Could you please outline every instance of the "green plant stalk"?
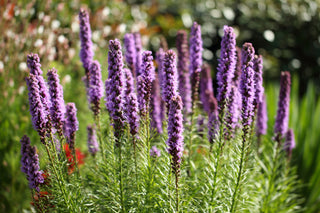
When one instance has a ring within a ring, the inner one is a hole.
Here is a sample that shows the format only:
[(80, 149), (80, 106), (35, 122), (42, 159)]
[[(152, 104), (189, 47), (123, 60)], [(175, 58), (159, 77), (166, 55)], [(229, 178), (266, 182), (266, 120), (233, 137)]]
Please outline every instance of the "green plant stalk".
[[(151, 185), (151, 184), (153, 181), (153, 179), (151, 169), (151, 157), (149, 152), (150, 148), (150, 123), (149, 112), (147, 112), (146, 117), (146, 123), (145, 127), (146, 135), (146, 151), (147, 157), (148, 169), (147, 167), (148, 175), (147, 188), (146, 196), (145, 201), (146, 199), (146, 204), (150, 203), (149, 202), (149, 196)], [(148, 110), (148, 107), (147, 108)]]
[(97, 129), (97, 133), (99, 141), (99, 142), (101, 149), (101, 154), (103, 158), (104, 162), (105, 160), (104, 145), (103, 143), (101, 130), (100, 119), (100, 114), (96, 115), (94, 115), (95, 125), (96, 123)]
[(119, 157), (118, 155), (119, 159), (119, 180), (120, 196), (121, 208), (121, 212), (125, 212), (124, 197), (123, 191), (123, 187), (122, 170), (122, 145), (121, 136), (120, 139), (116, 139), (116, 140), (120, 140), (118, 144), (119, 144)]
[(246, 144), (247, 135), (250, 131), (249, 127), (244, 127), (244, 132), (242, 140), (241, 151), (240, 166), (239, 171), (237, 176), (237, 180), (236, 184), (232, 198), (232, 201), (231, 208), (230, 212), (234, 212), (235, 210), (235, 206), (238, 190), (240, 186), (241, 179), (244, 167), (245, 148)]
[(175, 186), (176, 202), (176, 212), (178, 213), (179, 211), (179, 186), (178, 182), (179, 178), (179, 174), (177, 170), (175, 173)]

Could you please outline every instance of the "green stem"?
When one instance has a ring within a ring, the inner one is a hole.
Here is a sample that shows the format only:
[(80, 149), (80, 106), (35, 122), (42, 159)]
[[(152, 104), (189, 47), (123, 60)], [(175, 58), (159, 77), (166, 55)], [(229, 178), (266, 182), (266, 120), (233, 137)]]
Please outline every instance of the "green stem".
[(96, 127), (97, 125), (97, 132), (100, 148), (101, 146), (101, 153), (104, 161), (105, 161), (104, 146), (102, 138), (101, 126), (100, 123), (100, 117), (101, 116), (98, 115), (94, 116)]
[(175, 173), (175, 184), (176, 200), (176, 212), (178, 213), (179, 211), (179, 183), (178, 185), (179, 175), (177, 171)]
[[(123, 189), (122, 171), (122, 141), (120, 140), (118, 144), (119, 144), (119, 178), (120, 192), (120, 196), (121, 208), (121, 212), (125, 212), (124, 200)], [(120, 139), (115, 139), (118, 140)]]

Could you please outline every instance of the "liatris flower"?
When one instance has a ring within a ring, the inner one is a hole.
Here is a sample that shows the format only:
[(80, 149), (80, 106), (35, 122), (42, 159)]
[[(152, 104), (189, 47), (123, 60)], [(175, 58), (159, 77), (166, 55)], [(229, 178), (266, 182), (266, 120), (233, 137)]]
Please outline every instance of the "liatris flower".
[(288, 129), (289, 112), (291, 81), (291, 77), (289, 72), (287, 71), (281, 73), (280, 89), (279, 96), (278, 107), (276, 119), (274, 129), (275, 134), (275, 138), (277, 142), (281, 142), (281, 141), (285, 135)]
[(66, 117), (65, 126), (64, 131), (65, 129), (65, 135), (67, 139), (67, 141), (71, 150), (74, 150), (75, 136), (76, 130), (77, 132), (79, 128), (79, 124), (76, 116), (77, 112), (77, 111), (76, 107), (74, 103), (67, 103), (66, 108)]
[(157, 149), (157, 147), (156, 146), (152, 146), (152, 148), (150, 150), (150, 156), (156, 158), (161, 156), (161, 151)]
[(89, 67), (93, 59), (94, 54), (92, 44), (91, 35), (91, 31), (88, 12), (83, 9), (80, 9), (79, 15), (80, 29), (80, 40), (81, 44), (80, 57), (81, 61), (86, 72), (87, 82), (88, 84), (89, 82), (89, 77), (88, 79), (89, 73)]
[(39, 54), (37, 54), (32, 53), (27, 56), (27, 65), (30, 70), (30, 73), (37, 76), (42, 75), (43, 72), (42, 72), (41, 68), (40, 59), (38, 55)]
[(38, 170), (40, 169), (38, 155), (36, 151), (36, 147), (30, 145), (30, 140), (25, 134), (20, 141), (21, 143), (21, 156), (22, 154), (21, 163), (21, 171), (25, 173), (27, 175), (27, 179), (29, 183), (29, 187), (32, 189), (36, 189), (39, 193), (40, 190), (39, 185), (44, 182), (44, 179), (42, 175), (43, 172)]
[(208, 101), (209, 101), (208, 97), (209, 93), (212, 93), (213, 95), (213, 88), (211, 74), (210, 66), (208, 64), (204, 64), (202, 67), (202, 69), (200, 81), (200, 99), (203, 105), (204, 110), (208, 113), (209, 113), (210, 109), (210, 105)]
[(162, 89), (163, 77), (163, 64), (165, 53), (161, 47), (156, 53), (156, 60), (158, 69), (156, 70), (158, 70), (158, 74), (160, 86)]
[(203, 51), (202, 45), (201, 30), (201, 26), (194, 22), (194, 23), (191, 29), (190, 38), (190, 73), (192, 81), (192, 94), (193, 102), (197, 101), (198, 99), (198, 89), (199, 85), (201, 68), (202, 64), (202, 49)]
[(46, 125), (47, 121), (47, 114), (45, 113), (45, 109), (41, 100), (40, 90), (39, 86), (39, 82), (38, 79), (36, 75), (30, 74), (26, 79), (26, 81), (29, 92), (28, 94), (29, 98), (30, 113), (32, 118), (32, 123), (34, 128), (38, 133), (40, 137), (43, 144), (45, 144)]
[(234, 86), (239, 87), (240, 82), (241, 70), (241, 49), (242, 48), (236, 47), (236, 56), (237, 60), (235, 72), (234, 71), (233, 85), (236, 85)]
[(50, 109), (51, 119), (54, 128), (56, 128), (61, 136), (62, 136), (63, 132), (64, 116), (65, 112), (65, 105), (63, 95), (63, 89), (60, 83), (59, 76), (56, 69), (54, 68), (53, 68), (48, 71), (47, 75), (48, 79), (49, 90), (51, 105)]
[(157, 129), (157, 132), (161, 134), (163, 132), (162, 129), (161, 110), (161, 102), (160, 87), (157, 73), (155, 76), (155, 80), (152, 83), (151, 98), (150, 105), (151, 123), (151, 128), (153, 128)]
[(233, 85), (232, 84), (231, 89), (230, 96), (228, 105), (228, 109), (226, 118), (226, 122), (229, 133), (228, 137), (229, 136), (232, 137), (234, 132), (235, 132), (236, 127), (238, 127), (238, 124), (241, 113), (239, 106), (240, 105), (241, 106), (242, 105), (241, 100), (241, 95), (239, 89)]
[(218, 110), (218, 106), (216, 98), (214, 97), (212, 93), (208, 97), (210, 105), (210, 110), (208, 124), (208, 138), (210, 143), (213, 144), (214, 140), (216, 137), (219, 130), (219, 123)]
[(252, 122), (252, 119), (254, 115), (254, 109), (253, 102), (255, 93), (254, 74), (253, 65), (254, 53), (254, 49), (251, 43), (246, 43), (243, 45), (242, 54), (242, 71), (240, 83), (240, 90), (242, 97), (242, 123), (244, 128), (245, 134), (246, 134), (250, 127)]
[(135, 46), (136, 54), (135, 73), (135, 77), (136, 76), (138, 77), (140, 74), (141, 67), (142, 61), (142, 48), (141, 37), (140, 33), (136, 32), (137, 33), (134, 33)]
[(88, 141), (87, 139), (88, 149), (89, 151), (92, 155), (93, 157), (99, 150), (99, 145), (97, 141), (95, 128), (89, 125), (87, 127)]
[(221, 53), (217, 70), (217, 82), (218, 86), (217, 93), (217, 100), (219, 104), (219, 114), (223, 116), (226, 106), (227, 102), (230, 98), (231, 86), (234, 75), (236, 63), (236, 43), (235, 34), (232, 27), (224, 26), (224, 35), (221, 42)]
[(255, 74), (254, 73), (255, 89), (255, 96), (253, 104), (254, 104), (255, 110), (256, 112), (258, 105), (262, 102), (263, 92), (264, 94), (263, 81), (263, 76), (262, 78), (263, 70), (263, 63), (262, 56), (260, 55), (258, 56), (256, 55), (253, 61), (253, 67)]
[(291, 157), (292, 151), (295, 147), (295, 142), (294, 133), (292, 129), (289, 129), (286, 134), (285, 137), (284, 149), (287, 153), (289, 157), (290, 155)]
[(103, 84), (102, 80), (101, 71), (100, 65), (98, 61), (93, 61), (90, 66), (89, 69), (90, 74), (89, 91), (89, 100), (92, 106), (92, 110), (96, 116), (97, 115), (98, 115), (100, 111), (100, 99), (102, 98), (103, 94)]
[(179, 86), (179, 94), (181, 95), (184, 107), (184, 111), (187, 115), (188, 114), (192, 112), (192, 104), (190, 76), (190, 74), (188, 70), (189, 63), (188, 59), (189, 57), (188, 44), (187, 35), (186, 31), (182, 30), (179, 30), (177, 34), (176, 44), (178, 55), (178, 63), (177, 70), (178, 68)]
[(150, 100), (151, 92), (152, 82), (154, 79), (155, 72), (154, 69), (152, 52), (150, 51), (144, 51), (142, 55), (142, 64), (140, 72), (140, 74), (137, 79), (137, 88), (138, 98), (139, 108), (141, 115), (146, 115), (149, 109)]
[(138, 107), (138, 103), (136, 94), (134, 90), (134, 83), (132, 74), (130, 70), (125, 68), (124, 70), (126, 75), (126, 81), (125, 100), (124, 108), (125, 110), (125, 117), (130, 127), (130, 132), (132, 136), (138, 135), (137, 134), (139, 130), (139, 122)]
[(124, 77), (125, 79), (123, 68), (123, 58), (121, 50), (121, 46), (119, 40), (115, 39), (109, 41), (108, 64), (108, 79), (105, 84), (106, 84), (106, 106), (108, 110), (113, 121), (113, 125), (115, 130), (115, 135), (118, 140), (123, 130), (123, 126), (124, 118), (123, 114), (124, 102), (124, 92), (125, 84)]
[(132, 75), (133, 75), (137, 74), (135, 72), (136, 59), (137, 59), (135, 43), (135, 38), (133, 34), (132, 33), (128, 33), (124, 35), (124, 40), (125, 50), (126, 48), (125, 56), (126, 62), (128, 66), (132, 73)]
[(184, 144), (183, 139), (184, 141), (183, 134), (184, 129), (183, 126), (182, 105), (182, 101), (180, 95), (176, 95), (171, 98), (169, 104), (168, 125), (168, 139), (166, 143), (168, 147), (168, 151), (172, 158), (171, 160), (172, 168), (173, 173), (177, 175), (180, 171), (180, 165), (182, 158), (184, 147), (183, 149)]
[(177, 71), (176, 66), (176, 57), (175, 53), (171, 50), (168, 50), (165, 54), (165, 55), (163, 63), (163, 73), (162, 78), (163, 76), (162, 93), (163, 99), (167, 104), (167, 108), (169, 111), (169, 106), (168, 104), (172, 98), (173, 97), (175, 97), (178, 93)]
[(263, 95), (262, 102), (258, 105), (257, 118), (256, 128), (256, 132), (259, 138), (260, 135), (265, 135), (267, 131), (267, 119), (268, 121), (267, 112), (266, 103), (266, 99), (265, 95)]

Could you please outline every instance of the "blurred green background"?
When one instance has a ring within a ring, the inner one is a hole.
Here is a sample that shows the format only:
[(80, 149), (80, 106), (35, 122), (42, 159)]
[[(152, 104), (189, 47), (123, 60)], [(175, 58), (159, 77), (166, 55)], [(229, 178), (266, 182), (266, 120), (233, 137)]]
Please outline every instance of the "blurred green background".
[(146, 1), (123, 1), (119, 0), (109, 1), (12, 1), (0, 0), (0, 82), (0, 212), (22, 212), (22, 209), (30, 209), (31, 196), (25, 176), (20, 170), (20, 138), (25, 134), (31, 137), (33, 143), (41, 150), (37, 134), (32, 128), (28, 105), (27, 91), (24, 79), (28, 73), (26, 62), (26, 55), (32, 52), (39, 54), (44, 73), (53, 66), (58, 68), (66, 102), (75, 102), (78, 109), (78, 118), (80, 122), (80, 130), (77, 135), (79, 147), (86, 153), (86, 125), (92, 121), (88, 117), (88, 108), (86, 104), (85, 89), (81, 79), (84, 73), (79, 57), (79, 35), (78, 12), (81, 7), (89, 10), (96, 59), (102, 64), (103, 80), (106, 80), (107, 60), (107, 45), (109, 39), (117, 38), (122, 39), (125, 32), (138, 31), (142, 34), (143, 48), (155, 51), (164, 43), (165, 38), (169, 48), (175, 48), (175, 36), (178, 29), (189, 30), (194, 20), (202, 25), (202, 32), (204, 49), (203, 59), (211, 64), (214, 77), (219, 55), (220, 43), (224, 25), (233, 26), (237, 35), (237, 45), (241, 46), (244, 42), (252, 42), (256, 50), (264, 59), (264, 74), (269, 116), (269, 131), (273, 130), (274, 118), (276, 111), (280, 71), (289, 70), (293, 76), (293, 82), (290, 119), (290, 127), (294, 128), (297, 146), (293, 153), (292, 164), (296, 166), (303, 186), (299, 192), (304, 197), (305, 212), (320, 212), (320, 206), (320, 133), (320, 14), (320, 2), (307, 0), (296, 1), (292, 0), (198, 0), (176, 1), (172, 0)]

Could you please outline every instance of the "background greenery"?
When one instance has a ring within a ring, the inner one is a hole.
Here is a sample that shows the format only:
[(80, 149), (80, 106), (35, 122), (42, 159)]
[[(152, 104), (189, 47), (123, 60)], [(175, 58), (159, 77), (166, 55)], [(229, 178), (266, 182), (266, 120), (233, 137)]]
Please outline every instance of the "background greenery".
[(290, 127), (294, 129), (297, 146), (293, 153), (292, 164), (297, 166), (299, 176), (303, 184), (300, 192), (305, 200), (304, 204), (308, 212), (320, 212), (320, 148), (320, 137), (320, 101), (319, 97), (320, 67), (320, 3), (308, 0), (298, 1), (255, 0), (239, 1), (206, 1), (202, 0), (181, 2), (175, 1), (107, 1), (75, 1), (64, 3), (56, 1), (28, 1), (8, 2), (1, 0), (0, 5), (0, 29), (3, 34), (0, 38), (0, 179), (0, 212), (18, 212), (30, 205), (30, 194), (25, 176), (20, 170), (20, 146), (19, 141), (23, 134), (30, 136), (34, 144), (39, 143), (38, 136), (31, 126), (26, 86), (24, 79), (28, 72), (26, 65), (26, 55), (31, 52), (39, 53), (44, 73), (53, 66), (57, 68), (61, 77), (66, 101), (76, 103), (81, 128), (77, 135), (80, 147), (86, 153), (86, 126), (89, 122), (84, 86), (81, 80), (84, 72), (79, 59), (78, 12), (80, 7), (89, 9), (95, 47), (95, 57), (102, 65), (105, 81), (107, 62), (107, 44), (109, 39), (117, 37), (122, 39), (124, 33), (139, 30), (142, 35), (145, 49), (157, 50), (160, 45), (160, 34), (165, 37), (170, 48), (175, 46), (175, 36), (178, 29), (189, 29), (194, 20), (202, 25), (204, 45), (204, 59), (210, 63), (214, 74), (218, 59), (223, 25), (228, 24), (235, 28), (238, 36), (236, 41), (239, 46), (246, 41), (252, 42), (258, 53), (264, 56), (264, 74), (269, 116), (269, 131), (273, 132), (274, 117), (276, 113), (278, 90), (278, 83), (281, 70), (289, 70), (294, 75), (291, 96)]

